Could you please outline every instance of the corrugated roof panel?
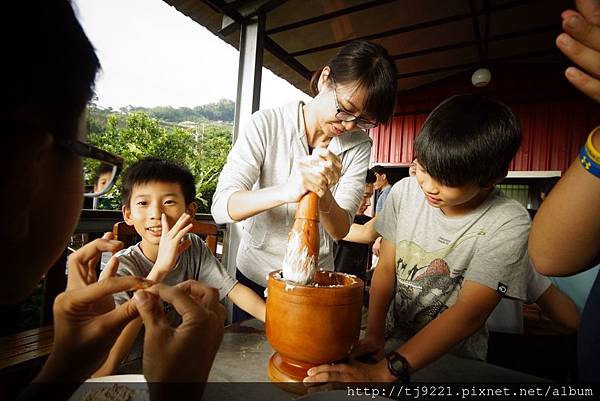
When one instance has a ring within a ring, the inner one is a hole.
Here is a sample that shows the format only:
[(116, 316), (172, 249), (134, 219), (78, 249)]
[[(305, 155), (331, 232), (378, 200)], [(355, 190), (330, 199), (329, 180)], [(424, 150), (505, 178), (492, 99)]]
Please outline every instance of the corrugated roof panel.
[(564, 77), (562, 69), (537, 65), (510, 65), (501, 70), (493, 71), (492, 83), (486, 88), (480, 89), (470, 85), (470, 72), (457, 75), (427, 86), (399, 93), (397, 98), (396, 113), (390, 123), (372, 130), (371, 135), (374, 139), (374, 147), (372, 153), (372, 164), (387, 164), (408, 165), (414, 157), (413, 149), (414, 140), (428, 113), (445, 98), (460, 93), (480, 93), (495, 97), (507, 103), (513, 110), (521, 122), (523, 135), (522, 145), (511, 164), (510, 171), (539, 171), (558, 170), (565, 171), (574, 159), (592, 128), (600, 123), (600, 107), (571, 87)]

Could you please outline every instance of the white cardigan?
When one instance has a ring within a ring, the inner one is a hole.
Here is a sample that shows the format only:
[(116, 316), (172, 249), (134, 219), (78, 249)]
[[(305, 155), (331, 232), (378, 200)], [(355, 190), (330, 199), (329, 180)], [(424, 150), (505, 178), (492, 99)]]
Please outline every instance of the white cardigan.
[[(211, 209), (215, 221), (220, 224), (234, 222), (228, 212), (228, 202), (232, 193), (242, 190), (254, 190), (284, 184), (291, 174), (294, 161), (308, 155), (309, 151), (301, 108), (303, 104), (299, 102), (294, 102), (278, 108), (259, 111), (253, 114), (249, 123), (234, 145), (219, 178)], [(287, 244), (288, 234), (293, 224), (297, 203), (283, 205), (260, 213), (244, 221), (242, 236), (236, 262), (238, 268), (244, 275), (262, 286), (266, 286), (266, 276), (270, 272), (281, 268)], [(332, 139), (327, 149), (341, 158), (342, 166), (342, 174), (340, 180), (331, 190), (337, 202), (348, 213), (348, 222), (352, 223), (354, 215), (362, 198), (364, 190), (364, 181), (370, 160), (371, 140), (364, 131), (353, 131)], [(332, 239), (320, 225), (321, 243), (319, 261), (319, 267), (333, 271)]]

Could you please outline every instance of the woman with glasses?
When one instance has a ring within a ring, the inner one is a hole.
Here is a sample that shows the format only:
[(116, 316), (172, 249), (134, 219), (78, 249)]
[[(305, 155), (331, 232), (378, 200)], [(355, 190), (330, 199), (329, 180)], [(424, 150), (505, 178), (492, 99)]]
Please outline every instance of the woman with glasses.
[[(388, 121), (393, 111), (397, 85), (395, 64), (384, 48), (372, 42), (358, 40), (345, 45), (325, 66), (315, 72), (310, 87), (314, 99), (306, 104), (298, 101), (273, 109), (256, 112), (232, 148), (219, 179), (211, 210), (216, 223), (229, 223), (244, 220), (244, 230), (237, 256), (237, 277), (240, 282), (252, 288), (262, 297), (268, 272), (281, 268), (287, 243), (287, 236), (294, 222), (296, 204), (305, 193), (312, 191), (320, 197), (319, 216), (321, 222), (319, 267), (333, 271), (332, 243), (346, 236), (363, 195), (364, 179), (370, 159), (371, 141), (366, 131)], [(241, 310), (234, 310), (234, 320), (240, 320), (246, 317)]]

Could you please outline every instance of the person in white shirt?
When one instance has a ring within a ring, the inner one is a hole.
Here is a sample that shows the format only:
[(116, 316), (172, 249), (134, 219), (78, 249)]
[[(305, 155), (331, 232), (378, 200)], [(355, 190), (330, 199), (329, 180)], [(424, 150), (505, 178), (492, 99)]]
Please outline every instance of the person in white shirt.
[[(342, 239), (348, 231), (363, 194), (364, 181), (370, 158), (371, 140), (365, 131), (389, 120), (393, 112), (397, 84), (395, 63), (384, 48), (377, 44), (362, 40), (348, 43), (322, 68), (316, 71), (311, 81), (311, 89), (314, 99), (308, 103), (296, 102), (273, 109), (256, 112), (234, 145), (222, 170), (213, 200), (211, 211), (217, 223), (245, 222), (237, 258), (237, 279), (263, 296), (267, 273), (281, 268), (289, 231), (293, 224), (297, 202), (309, 191), (315, 192), (320, 198), (321, 241), (319, 267), (333, 271), (332, 241)], [(234, 321), (245, 317), (234, 310)]]

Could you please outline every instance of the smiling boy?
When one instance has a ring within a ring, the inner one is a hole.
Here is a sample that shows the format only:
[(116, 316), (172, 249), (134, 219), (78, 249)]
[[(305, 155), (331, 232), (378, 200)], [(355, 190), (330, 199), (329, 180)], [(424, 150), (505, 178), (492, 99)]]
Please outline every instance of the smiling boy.
[[(417, 164), (416, 177), (405, 178), (393, 186), (384, 207), (374, 223), (366, 226), (371, 241), (378, 235), (383, 236), (379, 262), (372, 277), (367, 333), (356, 350), (356, 354), (373, 353), (381, 358), (378, 363), (370, 365), (357, 362), (341, 365), (324, 365), (310, 370), (306, 382), (338, 381), (381, 382), (403, 379), (450, 351), (468, 358), (484, 360), (487, 352), (487, 334), (484, 323), (503, 295), (524, 300), (528, 261), (526, 249), (530, 222), (526, 210), (517, 202), (508, 198), (493, 186), (506, 176), (509, 165), (521, 142), (521, 130), (515, 115), (507, 106), (497, 101), (476, 95), (460, 95), (448, 99), (431, 112), (415, 142)], [(382, 358), (385, 339), (391, 336), (406, 340), (402, 345)], [(386, 332), (386, 316), (391, 301), (392, 305)]]
[[(141, 276), (153, 281), (176, 285), (187, 280), (198, 280), (218, 290), (220, 300), (226, 296), (241, 308), (264, 322), (265, 305), (263, 300), (252, 291), (230, 276), (198, 236), (188, 233), (192, 227), (192, 216), (196, 213), (194, 177), (189, 170), (175, 163), (157, 158), (146, 158), (132, 165), (125, 173), (122, 184), (123, 216), (126, 223), (133, 226), (141, 238), (141, 242), (115, 254), (119, 261), (117, 276)], [(128, 359), (136, 359), (141, 356), (142, 340), (143, 336), (138, 335), (141, 328), (141, 320), (137, 319), (126, 327), (113, 348), (106, 363), (95, 375), (113, 374), (133, 346)], [(170, 305), (165, 305), (164, 310), (171, 323), (177, 324), (179, 317)], [(129, 298), (128, 293), (120, 293), (114, 296), (117, 305), (126, 302)]]

